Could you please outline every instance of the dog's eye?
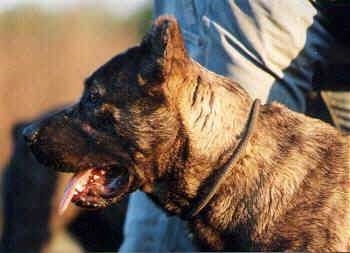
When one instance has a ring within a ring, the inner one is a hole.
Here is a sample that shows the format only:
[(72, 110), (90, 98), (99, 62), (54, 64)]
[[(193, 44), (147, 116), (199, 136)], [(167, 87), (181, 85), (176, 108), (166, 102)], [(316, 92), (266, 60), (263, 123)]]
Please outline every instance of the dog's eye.
[(99, 100), (101, 98), (101, 94), (100, 93), (96, 91), (93, 91), (89, 93), (88, 96), (88, 102), (93, 103), (91, 104), (96, 104)]

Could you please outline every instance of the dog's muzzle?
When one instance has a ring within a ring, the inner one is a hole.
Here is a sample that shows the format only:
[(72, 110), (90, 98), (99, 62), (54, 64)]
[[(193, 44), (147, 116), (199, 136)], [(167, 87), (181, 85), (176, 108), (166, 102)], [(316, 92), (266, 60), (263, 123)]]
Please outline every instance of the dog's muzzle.
[(25, 127), (22, 133), (26, 142), (30, 145), (34, 143), (35, 143), (37, 136), (38, 136), (39, 128), (36, 123), (33, 123), (26, 127)]

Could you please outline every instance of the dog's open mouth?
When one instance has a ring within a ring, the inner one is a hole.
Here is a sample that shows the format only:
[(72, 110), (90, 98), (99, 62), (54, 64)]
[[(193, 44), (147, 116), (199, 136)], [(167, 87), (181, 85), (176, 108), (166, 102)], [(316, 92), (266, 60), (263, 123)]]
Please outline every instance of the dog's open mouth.
[[(60, 203), (58, 212), (62, 215), (71, 202), (72, 202), (82, 207), (91, 209), (102, 208), (120, 200), (125, 194), (129, 192), (129, 188), (130, 182), (127, 170), (113, 170), (112, 168), (93, 168), (87, 170), (81, 171), (74, 174), (65, 189), (63, 197)], [(114, 172), (118, 171), (118, 173)]]

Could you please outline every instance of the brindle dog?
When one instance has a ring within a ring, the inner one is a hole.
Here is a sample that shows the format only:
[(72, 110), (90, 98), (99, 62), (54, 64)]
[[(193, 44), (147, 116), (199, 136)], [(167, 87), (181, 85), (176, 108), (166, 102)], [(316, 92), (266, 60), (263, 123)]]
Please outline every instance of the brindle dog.
[[(227, 161), (241, 139), (253, 100), (242, 87), (228, 79), (206, 70), (187, 55), (179, 26), (172, 17), (160, 17), (140, 44), (115, 57), (101, 67), (86, 80), (84, 93), (77, 104), (35, 124), (25, 130), (25, 135), (39, 161), (56, 170), (76, 173), (66, 191), (66, 196), (62, 202), (61, 211), (65, 209), (70, 201), (87, 208), (105, 207), (120, 200), (127, 194), (139, 188), (146, 192), (167, 212), (184, 217), (200, 190)], [(189, 223), (202, 249), (233, 251), (237, 250), (272, 251), (292, 250), (303, 251), (349, 251), (350, 219), (349, 186), (349, 140), (330, 125), (294, 112), (279, 104), (273, 103), (261, 107), (252, 135), (238, 162), (230, 170), (223, 183), (210, 201)]]

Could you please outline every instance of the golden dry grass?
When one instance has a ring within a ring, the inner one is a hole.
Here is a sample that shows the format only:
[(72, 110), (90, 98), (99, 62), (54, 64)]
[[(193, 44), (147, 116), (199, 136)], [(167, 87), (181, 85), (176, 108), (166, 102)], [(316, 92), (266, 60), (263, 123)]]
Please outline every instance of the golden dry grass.
[(116, 20), (101, 13), (84, 10), (67, 13), (63, 15), (48, 15), (30, 7), (9, 13), (0, 13), (0, 142), (1, 146), (0, 157), (0, 164), (2, 169), (8, 159), (11, 152), (11, 129), (14, 124), (19, 121), (32, 119), (51, 108), (73, 102), (79, 98), (83, 85), (83, 81), (94, 69), (119, 52), (129, 47), (139, 39), (135, 22)]

